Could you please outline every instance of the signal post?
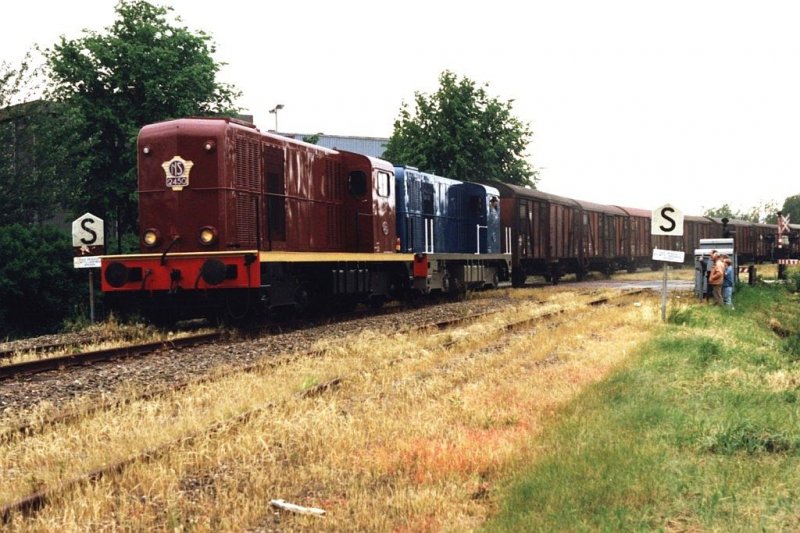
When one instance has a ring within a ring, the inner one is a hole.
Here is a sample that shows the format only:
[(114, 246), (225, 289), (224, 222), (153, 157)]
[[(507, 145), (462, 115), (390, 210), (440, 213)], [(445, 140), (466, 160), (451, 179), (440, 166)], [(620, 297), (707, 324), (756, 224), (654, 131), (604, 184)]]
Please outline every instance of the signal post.
[[(653, 210), (651, 218), (651, 235), (683, 236), (684, 217), (683, 212), (668, 203)], [(666, 321), (667, 289), (667, 262), (683, 263), (685, 256), (684, 251), (664, 250), (654, 248), (652, 259), (663, 262), (663, 277), (661, 311), (662, 317), (662, 321)]]
[(100, 268), (101, 264), (100, 256), (104, 253), (104, 221), (98, 217), (88, 212), (72, 222), (72, 240), (74, 252), (74, 268), (88, 268), (89, 289), (90, 317), (91, 324), (95, 322), (94, 302), (93, 273), (91, 269)]

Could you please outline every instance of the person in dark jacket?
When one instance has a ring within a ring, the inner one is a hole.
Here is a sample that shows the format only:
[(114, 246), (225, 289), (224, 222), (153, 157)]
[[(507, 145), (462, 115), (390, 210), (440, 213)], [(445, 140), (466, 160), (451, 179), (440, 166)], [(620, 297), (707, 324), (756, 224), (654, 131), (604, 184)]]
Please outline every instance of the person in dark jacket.
[(732, 297), (734, 285), (734, 273), (731, 261), (728, 256), (723, 256), (722, 261), (725, 267), (722, 289), (722, 294), (724, 305), (733, 308)]

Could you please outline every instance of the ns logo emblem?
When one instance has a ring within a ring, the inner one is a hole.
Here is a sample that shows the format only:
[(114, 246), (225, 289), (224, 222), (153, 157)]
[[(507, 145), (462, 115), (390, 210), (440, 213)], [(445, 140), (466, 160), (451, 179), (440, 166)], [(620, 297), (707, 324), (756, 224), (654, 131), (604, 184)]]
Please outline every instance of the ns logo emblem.
[(170, 160), (165, 162), (161, 165), (165, 172), (166, 178), (166, 187), (170, 188), (174, 191), (180, 191), (185, 187), (189, 187), (189, 177), (193, 162), (185, 160), (179, 156), (175, 156)]

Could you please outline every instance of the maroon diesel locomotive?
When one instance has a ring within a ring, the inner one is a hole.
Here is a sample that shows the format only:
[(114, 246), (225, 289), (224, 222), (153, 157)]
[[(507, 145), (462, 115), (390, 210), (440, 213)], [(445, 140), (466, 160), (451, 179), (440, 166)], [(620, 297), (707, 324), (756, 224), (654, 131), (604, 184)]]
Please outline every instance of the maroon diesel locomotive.
[[(102, 288), (112, 309), (137, 309), (156, 321), (169, 321), (183, 317), (223, 314), (230, 318), (262, 313), (279, 307), (317, 305), (349, 307), (361, 302), (378, 305), (387, 300), (443, 289), (432, 266), (440, 263), (420, 254), (399, 253), (396, 219), (394, 169), (388, 162), (355, 153), (332, 150), (260, 131), (250, 124), (227, 118), (178, 119), (146, 126), (140, 131), (138, 146), (140, 254), (102, 257)], [(462, 280), (465, 287), (483, 286), (496, 279), (496, 267), (488, 269), (465, 269), (473, 277)], [(491, 264), (503, 261), (508, 272), (508, 258), (495, 253)], [(469, 260), (482, 263), (483, 257)]]

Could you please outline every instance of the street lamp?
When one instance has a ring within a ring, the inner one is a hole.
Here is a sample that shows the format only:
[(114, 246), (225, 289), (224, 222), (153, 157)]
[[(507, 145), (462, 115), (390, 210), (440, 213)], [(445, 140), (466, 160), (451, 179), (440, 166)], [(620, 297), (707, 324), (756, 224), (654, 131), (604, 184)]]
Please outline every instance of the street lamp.
[(273, 109), (269, 110), (269, 113), (275, 115), (275, 130), (277, 133), (278, 129), (278, 111), (284, 108), (284, 104), (277, 104)]

